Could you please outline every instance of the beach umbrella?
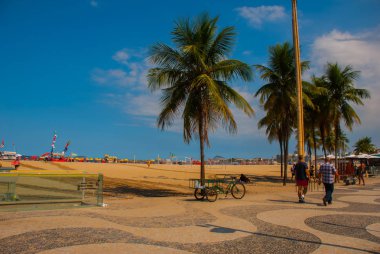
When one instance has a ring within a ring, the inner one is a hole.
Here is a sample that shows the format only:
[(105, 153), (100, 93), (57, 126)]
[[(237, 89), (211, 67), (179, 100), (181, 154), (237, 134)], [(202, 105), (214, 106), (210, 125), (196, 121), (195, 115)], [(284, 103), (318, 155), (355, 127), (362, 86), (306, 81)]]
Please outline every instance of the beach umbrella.
[(355, 158), (362, 159), (368, 159), (379, 158), (379, 157), (372, 155), (361, 153)]
[(360, 153), (361, 154), (357, 155), (357, 158), (360, 159), (366, 159), (368, 156), (368, 154)]
[(369, 159), (373, 159), (380, 158), (380, 155), (379, 157), (374, 155), (367, 155), (367, 157), (365, 158)]

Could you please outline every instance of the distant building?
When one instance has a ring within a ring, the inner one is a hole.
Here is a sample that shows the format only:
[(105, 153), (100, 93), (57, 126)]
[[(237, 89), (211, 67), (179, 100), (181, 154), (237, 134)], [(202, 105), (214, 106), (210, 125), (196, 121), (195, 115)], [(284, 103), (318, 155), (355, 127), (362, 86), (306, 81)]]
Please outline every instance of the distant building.
[(15, 160), (16, 158), (16, 152), (4, 151), (2, 152), (0, 152), (0, 159), (3, 160)]

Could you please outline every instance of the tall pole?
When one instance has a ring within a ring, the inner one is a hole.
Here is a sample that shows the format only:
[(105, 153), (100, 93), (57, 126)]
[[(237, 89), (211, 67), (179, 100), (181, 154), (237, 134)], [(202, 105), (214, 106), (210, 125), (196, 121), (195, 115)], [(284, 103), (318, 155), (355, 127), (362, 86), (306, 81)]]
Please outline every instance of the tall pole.
[(293, 43), (295, 58), (296, 83), (297, 87), (297, 106), (298, 134), (298, 154), (304, 156), (304, 133), (303, 112), (302, 89), (301, 69), (300, 60), (299, 36), (298, 28), (297, 9), (297, 0), (292, 0), (292, 16), (293, 38)]

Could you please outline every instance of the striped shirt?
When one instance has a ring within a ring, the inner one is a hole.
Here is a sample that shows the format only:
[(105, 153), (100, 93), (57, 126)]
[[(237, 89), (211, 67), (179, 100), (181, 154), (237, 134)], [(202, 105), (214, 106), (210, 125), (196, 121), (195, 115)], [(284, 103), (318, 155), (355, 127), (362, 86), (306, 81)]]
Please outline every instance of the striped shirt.
[(322, 182), (325, 183), (330, 183), (328, 184), (334, 183), (334, 178), (336, 171), (335, 167), (331, 164), (327, 162), (327, 163), (322, 164), (320, 167), (319, 173), (322, 174)]

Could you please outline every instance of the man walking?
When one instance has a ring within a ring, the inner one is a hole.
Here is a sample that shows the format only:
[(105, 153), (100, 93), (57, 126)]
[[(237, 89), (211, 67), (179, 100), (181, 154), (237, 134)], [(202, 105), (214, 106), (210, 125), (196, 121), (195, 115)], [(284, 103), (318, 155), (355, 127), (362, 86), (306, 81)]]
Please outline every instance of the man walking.
[(325, 189), (325, 195), (323, 199), (323, 204), (327, 207), (327, 203), (332, 205), (332, 194), (334, 190), (334, 178), (337, 172), (333, 164), (330, 163), (330, 158), (325, 158), (325, 163), (320, 166), (319, 175), (319, 183), (320, 185), (321, 181), (323, 182)]
[(307, 192), (308, 184), (308, 183), (310, 176), (307, 164), (305, 163), (303, 159), (304, 159), (302, 155), (299, 155), (298, 158), (299, 159), (298, 163), (294, 166), (296, 184), (298, 193), (299, 201), (299, 203), (305, 203), (305, 196)]

